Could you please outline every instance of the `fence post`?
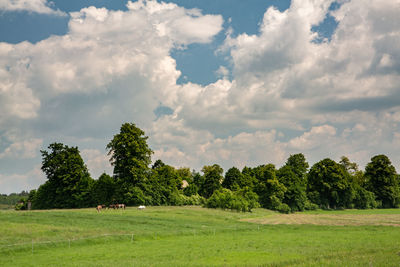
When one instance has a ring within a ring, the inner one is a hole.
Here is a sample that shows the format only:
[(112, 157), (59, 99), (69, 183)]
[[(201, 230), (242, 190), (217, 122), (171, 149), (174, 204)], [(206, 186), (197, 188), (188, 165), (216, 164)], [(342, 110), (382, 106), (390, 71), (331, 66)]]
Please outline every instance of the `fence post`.
[(131, 239), (131, 243), (132, 243), (134, 238), (134, 234), (132, 233)]

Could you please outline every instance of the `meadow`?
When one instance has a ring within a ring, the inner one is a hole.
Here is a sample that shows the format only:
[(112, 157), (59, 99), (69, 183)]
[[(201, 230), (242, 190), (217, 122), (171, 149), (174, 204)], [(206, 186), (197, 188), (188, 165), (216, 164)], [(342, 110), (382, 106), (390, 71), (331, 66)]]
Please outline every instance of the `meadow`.
[(144, 210), (139, 210), (133, 207), (122, 210), (105, 210), (99, 213), (94, 209), (24, 211), (0, 210), (0, 266), (400, 266), (400, 209), (323, 211), (313, 211), (291, 214), (283, 214), (263, 209), (256, 209), (251, 213), (241, 213), (190, 206), (192, 207), (148, 207)]

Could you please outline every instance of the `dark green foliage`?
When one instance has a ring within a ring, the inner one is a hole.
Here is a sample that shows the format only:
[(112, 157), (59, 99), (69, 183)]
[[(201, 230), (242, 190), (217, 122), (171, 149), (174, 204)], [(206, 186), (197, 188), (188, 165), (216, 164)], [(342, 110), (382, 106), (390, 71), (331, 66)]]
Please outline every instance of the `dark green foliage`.
[(270, 209), (283, 211), (286, 212), (287, 208), (282, 202), (285, 193), (287, 189), (276, 177), (276, 170), (274, 164), (268, 164), (259, 166), (253, 169), (253, 173), (257, 180), (257, 184), (255, 188), (257, 193), (259, 197), (259, 201), (262, 207)]
[(184, 195), (189, 196), (195, 195), (198, 194), (198, 186), (197, 188), (196, 184), (193, 183), (191, 184), (185, 188), (183, 190)]
[(354, 207), (354, 208), (361, 209), (371, 209), (375, 208), (379, 205), (378, 204), (375, 199), (376, 198), (374, 193), (369, 191), (362, 187), (356, 185), (354, 189), (355, 191), (355, 197), (353, 201)]
[(238, 190), (245, 187), (253, 188), (255, 179), (249, 174), (245, 172), (240, 172), (240, 170), (235, 167), (232, 167), (226, 172), (225, 177), (222, 183), (222, 187), (232, 190)]
[(81, 157), (77, 147), (69, 147), (60, 143), (53, 143), (48, 146), (49, 151), (42, 150), (42, 171), (46, 174), (48, 181), (39, 188), (35, 197), (33, 207), (40, 208), (76, 208), (87, 207), (93, 204), (90, 194), (90, 189), (93, 182)]
[(293, 171), (293, 167), (286, 165), (277, 171), (277, 176), (279, 181), (286, 187), (286, 191), (282, 200), (282, 202), (289, 206), (291, 211), (302, 211), (305, 209), (305, 205), (307, 201), (306, 188), (306, 183), (304, 179), (300, 177)]
[(204, 166), (202, 170), (204, 174), (204, 181), (200, 191), (203, 197), (208, 198), (212, 195), (214, 191), (221, 189), (221, 183), (223, 178), (222, 174), (223, 170), (219, 165), (215, 164), (211, 166)]
[(158, 165), (155, 169), (154, 167), (152, 177), (151, 175), (150, 185), (152, 192), (150, 193), (152, 197), (153, 201), (153, 205), (182, 205), (179, 197), (176, 196), (180, 195), (179, 190), (182, 185), (182, 181), (175, 169), (171, 166), (170, 166), (163, 163)]
[(223, 187), (231, 190), (235, 190), (241, 187), (242, 187), (242, 181), (243, 176), (239, 169), (235, 168), (237, 167), (232, 167), (226, 172), (225, 177), (222, 183), (222, 185)]
[(134, 123), (126, 123), (121, 126), (119, 135), (117, 133), (106, 147), (109, 155), (111, 155), (110, 161), (114, 168), (114, 177), (117, 181), (118, 190), (117, 191), (117, 198), (123, 198), (123, 196), (129, 192), (131, 187), (140, 186), (140, 184), (146, 181), (148, 175), (149, 165), (151, 162), (151, 158), (152, 150), (148, 147), (147, 140), (148, 138), (142, 130), (137, 127)]
[(203, 177), (200, 173), (193, 171), (192, 174), (193, 183), (195, 184), (198, 189), (199, 194), (202, 195), (203, 195), (203, 191), (202, 193), (204, 182), (204, 175)]
[(287, 189), (284, 195), (282, 202), (288, 205), (292, 212), (297, 211), (303, 211), (308, 200), (306, 192), (307, 180), (307, 172), (309, 165), (306, 160), (304, 154), (298, 154), (290, 155), (285, 165), (277, 171), (277, 175), (278, 179)]
[(291, 167), (292, 170), (301, 181), (304, 185), (306, 182), (307, 177), (306, 177), (309, 166), (308, 162), (306, 161), (305, 156), (301, 153), (298, 154), (290, 155), (285, 165)]
[(115, 192), (115, 187), (116, 187), (114, 179), (104, 172), (99, 178), (99, 179), (94, 181), (92, 188), (92, 196), (94, 203), (99, 204), (109, 205), (113, 203), (114, 196)]
[(365, 187), (376, 195), (378, 206), (384, 208), (399, 207), (400, 201), (400, 197), (399, 178), (394, 167), (391, 163), (388, 157), (384, 155), (379, 155), (372, 158), (370, 163), (367, 164), (365, 174)]
[(228, 189), (223, 188), (219, 190), (216, 190), (210, 198), (206, 202), (205, 206), (209, 208), (216, 208), (227, 209), (246, 212), (246, 211), (250, 211), (254, 208), (259, 206), (257, 199), (257, 195), (251, 191), (247, 189), (248, 188), (234, 192)]
[(396, 171), (394, 167), (388, 157), (384, 155), (378, 155), (371, 158), (371, 162), (367, 164), (365, 171), (366, 189), (372, 192), (376, 195), (378, 201), (380, 201), (383, 208), (388, 208), (399, 207), (400, 201), (399, 177), (397, 176)]
[(13, 204), (20, 200), (17, 210), (26, 208), (27, 199), (32, 202), (33, 209), (59, 208), (76, 208), (92, 206), (99, 204), (122, 203), (129, 205), (196, 205), (203, 204), (209, 207), (247, 211), (259, 206), (285, 213), (322, 208), (331, 209), (354, 208), (365, 209), (379, 207), (398, 207), (400, 203), (400, 178), (390, 161), (385, 155), (374, 156), (364, 172), (358, 169), (358, 165), (343, 156), (339, 164), (329, 158), (316, 163), (307, 174), (309, 166), (303, 154), (292, 154), (278, 171), (273, 164), (261, 165), (255, 168), (245, 167), (240, 171), (235, 167), (230, 168), (223, 177), (223, 169), (217, 164), (202, 167), (203, 175), (186, 167), (177, 169), (157, 159), (150, 170), (152, 150), (148, 147), (146, 134), (133, 123), (126, 123), (121, 126), (120, 133), (115, 135), (107, 146), (110, 161), (114, 168), (113, 178), (104, 173), (95, 181), (91, 179), (77, 147), (69, 147), (59, 143), (50, 144), (49, 151), (41, 151), (43, 159), (42, 169), (49, 179), (36, 190), (33, 190), (22, 199), (16, 194), (0, 195), (0, 203), (13, 199)]
[(314, 203), (320, 206), (320, 207), (330, 209), (351, 207), (352, 200), (354, 199), (354, 192), (351, 183), (351, 178), (341, 165), (330, 159), (325, 159), (315, 164), (314, 164), (310, 170), (308, 177), (308, 185), (307, 190), (309, 199)]

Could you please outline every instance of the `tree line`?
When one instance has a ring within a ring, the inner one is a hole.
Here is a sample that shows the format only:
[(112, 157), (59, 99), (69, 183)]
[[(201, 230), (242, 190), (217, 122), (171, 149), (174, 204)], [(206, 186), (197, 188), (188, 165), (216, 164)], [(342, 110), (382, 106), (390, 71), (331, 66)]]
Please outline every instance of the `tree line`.
[(126, 123), (121, 126), (120, 130), (106, 146), (111, 164), (114, 168), (112, 177), (104, 172), (97, 180), (92, 179), (77, 147), (70, 147), (61, 143), (51, 143), (46, 150), (42, 150), (42, 169), (48, 180), (37, 189), (30, 192), (28, 199), (32, 204), (32, 209), (71, 208), (92, 207), (99, 204), (125, 203), (127, 205), (202, 205), (206, 207), (228, 209), (242, 211), (250, 211), (254, 208), (261, 207), (286, 213), (320, 208), (325, 209), (333, 209), (356, 208), (360, 209), (381, 208), (398, 208), (400, 203), (400, 178), (388, 157), (384, 155), (373, 156), (364, 171), (359, 169), (357, 164), (344, 157), (338, 162), (328, 158), (321, 160), (310, 167), (302, 153), (290, 155), (285, 164), (278, 169), (272, 163), (253, 167), (245, 167), (241, 170), (233, 166), (225, 172), (218, 164), (204, 166), (200, 172), (186, 168), (175, 168), (157, 159), (152, 166), (151, 156), (153, 151), (148, 147), (146, 134), (133, 123)]

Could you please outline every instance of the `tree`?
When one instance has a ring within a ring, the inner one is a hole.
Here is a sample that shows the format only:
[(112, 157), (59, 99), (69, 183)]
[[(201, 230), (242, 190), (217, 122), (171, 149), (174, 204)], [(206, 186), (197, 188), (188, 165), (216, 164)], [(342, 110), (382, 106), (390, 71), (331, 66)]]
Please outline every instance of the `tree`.
[(174, 196), (178, 194), (178, 190), (181, 188), (182, 182), (180, 177), (174, 167), (165, 164), (160, 161), (163, 164), (158, 164), (158, 167), (154, 168), (151, 183), (153, 188), (151, 194), (155, 202), (156, 198), (159, 204), (159, 205), (166, 204), (174, 205), (175, 200)]
[(395, 167), (391, 163), (388, 157), (384, 155), (378, 155), (371, 158), (371, 162), (368, 163), (365, 170), (366, 189), (372, 192), (377, 196), (377, 200), (381, 202), (383, 208), (391, 208), (398, 207), (400, 203), (400, 199), (399, 178), (396, 173)]
[(306, 160), (305, 156), (301, 153), (298, 154), (290, 155), (285, 165), (291, 167), (291, 169), (302, 182), (302, 183), (306, 184), (306, 177), (309, 166), (308, 162)]
[(36, 194), (34, 207), (41, 208), (76, 208), (91, 206), (90, 192), (90, 188), (93, 181), (90, 177), (88, 170), (81, 157), (77, 147), (69, 147), (60, 143), (53, 143), (47, 148), (51, 151), (42, 150), (42, 170), (47, 177), (48, 181), (44, 184), (40, 186)]
[(128, 202), (126, 198), (127, 194), (132, 195), (129, 191), (136, 187), (142, 187), (149, 175), (149, 166), (151, 162), (151, 156), (152, 152), (147, 143), (148, 138), (142, 130), (137, 127), (134, 123), (124, 123), (120, 129), (120, 133), (115, 135), (108, 145), (106, 147), (110, 156), (111, 156), (110, 161), (114, 169), (114, 178), (116, 181), (118, 187), (117, 194), (117, 200)]
[(308, 200), (306, 194), (307, 176), (306, 178), (308, 168), (309, 166), (303, 154), (299, 153), (301, 154), (290, 155), (285, 165), (278, 170), (277, 173), (278, 180), (285, 186), (287, 190), (282, 201), (288, 205), (292, 211), (303, 211)]
[(282, 200), (282, 202), (286, 204), (290, 207), (291, 211), (303, 211), (308, 200), (306, 192), (306, 184), (301, 176), (300, 178), (293, 170), (292, 167), (288, 165), (284, 165), (284, 166), (280, 168), (277, 172), (277, 177), (280, 183), (281, 183), (286, 187), (286, 191)]
[(204, 166), (202, 170), (204, 174), (204, 181), (201, 190), (200, 190), (205, 198), (209, 198), (213, 193), (213, 192), (222, 188), (221, 183), (223, 178), (222, 174), (224, 170), (217, 164), (215, 164), (211, 166)]
[(92, 189), (92, 195), (93, 199), (96, 204), (101, 204), (110, 205), (113, 201), (114, 196), (115, 192), (115, 182), (110, 175), (104, 173), (97, 179), (99, 180), (95, 180)]
[(350, 207), (351, 203), (354, 198), (354, 192), (351, 183), (351, 178), (341, 165), (328, 158), (313, 165), (308, 175), (308, 185), (307, 189), (309, 198), (313, 203), (317, 204), (321, 207), (331, 209)]
[(282, 212), (289, 212), (290, 208), (286, 204), (282, 203), (284, 195), (287, 190), (285, 186), (281, 183), (279, 181), (276, 176), (276, 170), (274, 164), (269, 164), (265, 165), (261, 165), (253, 169), (253, 173), (257, 180), (257, 184), (255, 187), (255, 191), (258, 195), (261, 206), (265, 208), (274, 210), (278, 210)]
[(224, 180), (223, 179), (222, 185), (223, 187), (231, 190), (235, 190), (241, 188), (243, 185), (243, 176), (239, 169), (235, 168), (237, 167), (232, 167), (226, 172)]

